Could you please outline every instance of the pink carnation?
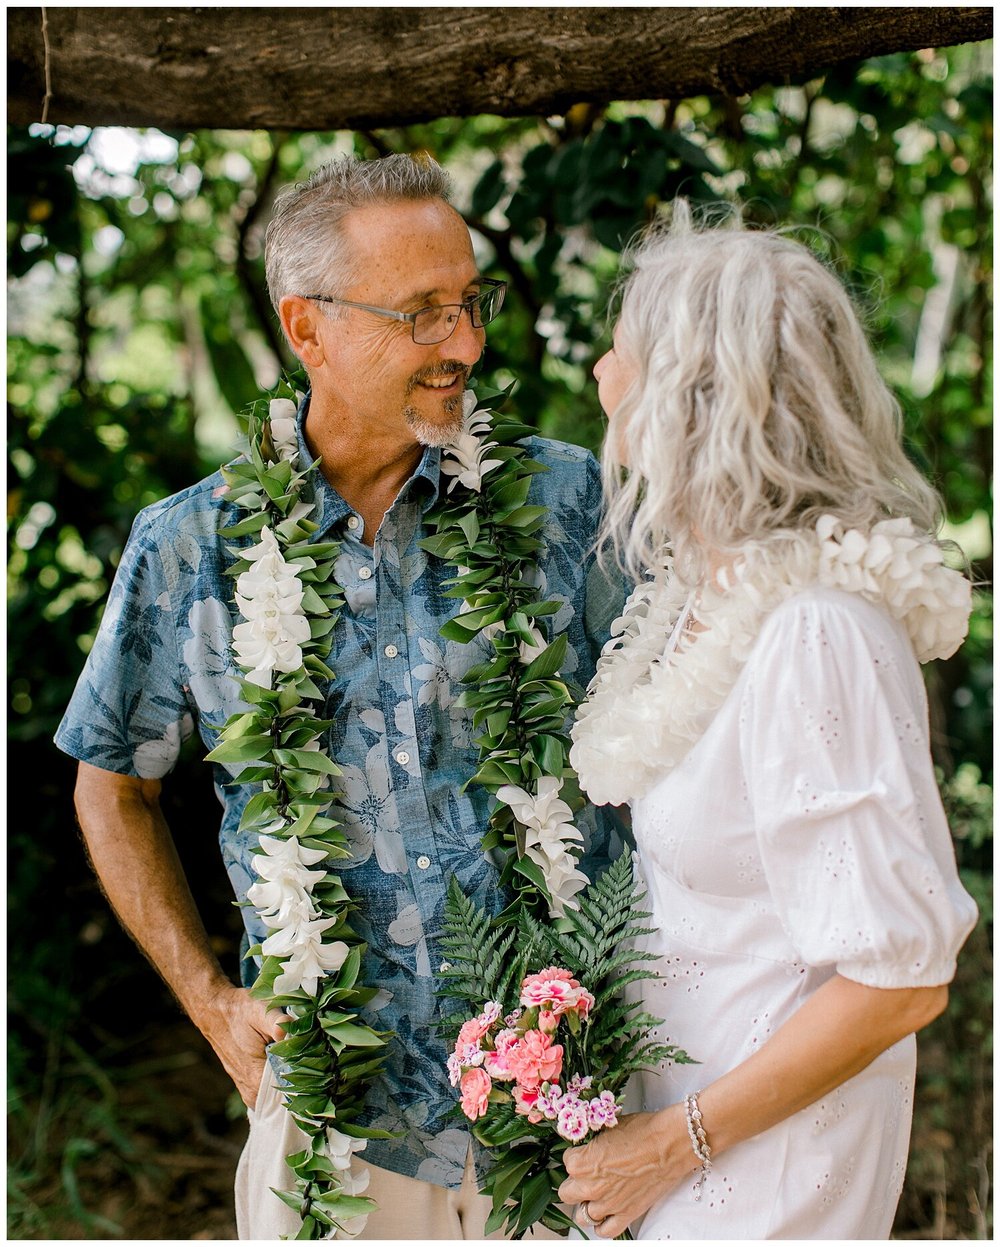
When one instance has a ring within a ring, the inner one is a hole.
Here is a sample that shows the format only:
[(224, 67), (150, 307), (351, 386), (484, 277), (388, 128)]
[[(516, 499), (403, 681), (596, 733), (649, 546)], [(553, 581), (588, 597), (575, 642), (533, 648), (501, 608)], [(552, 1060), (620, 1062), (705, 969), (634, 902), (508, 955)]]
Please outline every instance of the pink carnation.
[(478, 1020), (485, 1030), (489, 1028), (499, 1018), (501, 1011), (501, 1006), (499, 1002), (493, 1001), (488, 1001), (484, 1007), (483, 1011)]
[(536, 1124), (543, 1119), (543, 1114), (536, 1108), (540, 1093), (538, 1088), (527, 1089), (518, 1085), (513, 1088), (513, 1096), (517, 1113), (526, 1116), (531, 1123)]
[(537, 1030), (528, 1030), (516, 1045), (512, 1046), (506, 1056), (507, 1065), (522, 1088), (536, 1088), (543, 1082), (554, 1082), (558, 1080), (561, 1070), (563, 1054), (563, 1046), (553, 1043), (550, 1037)]
[(472, 1068), (461, 1077), (461, 1107), (468, 1119), (474, 1121), (486, 1113), (488, 1105), (488, 1097), (492, 1087), (491, 1079), (482, 1068)]
[(510, 1068), (508, 1057), (511, 1051), (519, 1042), (520, 1037), (515, 1030), (505, 1029), (498, 1032), (494, 1039), (495, 1051), (485, 1053), (484, 1067), (492, 1078), (504, 1081), (515, 1079), (515, 1072)]
[(559, 1015), (555, 1012), (548, 1008), (542, 1008), (539, 1012), (537, 1022), (538, 1028), (546, 1034), (552, 1034), (557, 1030), (559, 1022)]
[(527, 1007), (536, 1007), (544, 1011), (549, 1011), (557, 1017), (573, 1009), (585, 1017), (594, 1003), (594, 997), (582, 987), (569, 971), (554, 966), (535, 974), (528, 976), (522, 981), (520, 1003)]
[(474, 1043), (457, 1043), (454, 1054), (462, 1067), (483, 1065), (486, 1054), (481, 1048), (478, 1040)]
[(456, 1051), (463, 1048), (467, 1045), (478, 1045), (489, 1026), (483, 1024), (480, 1018), (474, 1018), (466, 1021), (461, 1028), (456, 1043)]

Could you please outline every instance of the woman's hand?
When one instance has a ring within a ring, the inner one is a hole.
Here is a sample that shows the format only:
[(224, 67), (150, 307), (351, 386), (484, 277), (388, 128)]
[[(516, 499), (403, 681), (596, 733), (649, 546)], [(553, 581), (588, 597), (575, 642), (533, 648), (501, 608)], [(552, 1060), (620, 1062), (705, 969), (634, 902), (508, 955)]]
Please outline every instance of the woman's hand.
[[(946, 986), (892, 989), (872, 988), (834, 974), (752, 1056), (699, 1092), (699, 1101), (713, 1156), (766, 1130), (809, 1105), (863, 1070), (878, 1054), (939, 1015), (947, 1000)], [(569, 1177), (559, 1189), (564, 1204), (578, 1204), (577, 1222), (603, 1238), (615, 1238), (700, 1166), (687, 1133), (684, 1105), (680, 1102), (658, 1112), (624, 1115), (617, 1127), (600, 1132), (591, 1143), (565, 1151), (565, 1164)]]
[(601, 1132), (590, 1143), (565, 1150), (564, 1161), (569, 1176), (559, 1189), (560, 1199), (566, 1204), (578, 1204), (577, 1222), (587, 1228), (592, 1223), (599, 1238), (615, 1238), (679, 1183), (685, 1176), (699, 1167), (688, 1138), (683, 1105), (674, 1105), (655, 1113), (638, 1113), (623, 1116), (616, 1127)]

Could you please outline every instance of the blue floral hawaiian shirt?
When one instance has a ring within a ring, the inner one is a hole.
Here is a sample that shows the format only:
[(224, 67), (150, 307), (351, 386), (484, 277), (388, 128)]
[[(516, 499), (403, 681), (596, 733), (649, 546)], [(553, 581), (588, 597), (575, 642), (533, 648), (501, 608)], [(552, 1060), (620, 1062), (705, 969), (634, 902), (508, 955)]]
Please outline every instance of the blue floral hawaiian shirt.
[[(337, 866), (360, 908), (352, 923), (369, 946), (364, 979), (379, 990), (366, 1020), (395, 1033), (385, 1075), (369, 1093), (368, 1124), (403, 1133), (399, 1139), (369, 1142), (364, 1159), (384, 1168), (444, 1186), (460, 1186), (470, 1138), (448, 1079), (434, 986), (443, 955), (438, 945), (447, 883), (455, 874), (469, 897), (498, 909), (497, 871), (479, 846), (491, 799), (479, 785), (462, 790), (478, 759), (469, 712), (455, 705), (463, 672), (486, 656), (486, 642), (460, 644), (441, 639), (438, 629), (458, 608), (442, 591), (452, 567), (418, 548), (429, 532), (423, 519), (446, 484), (440, 473), (440, 450), (429, 448), (381, 523), (372, 548), (362, 542), (364, 523), (317, 472), (315, 476), (317, 535), (342, 542), (335, 573), (347, 596), (330, 662), (336, 672), (321, 717), (334, 721), (326, 746), (343, 770), (337, 810), (354, 855)], [(111, 591), (99, 634), (55, 739), (61, 750), (100, 769), (143, 778), (160, 778), (172, 769), (184, 739), (196, 728), (208, 749), (217, 744), (218, 728), (241, 706), (229, 644), (236, 617), (232, 580), (223, 573), (232, 559), (218, 531), (237, 518), (219, 473), (139, 513)], [(601, 505), (599, 469), (592, 455), (579, 448), (535, 437), (530, 453), (550, 470), (533, 477), (531, 502), (548, 506), (540, 594), (561, 603), (551, 634), (568, 633), (569, 650), (562, 672), (585, 687), (625, 592), (600, 570), (591, 552)], [(215, 766), (215, 786), (223, 811), (220, 844), (236, 899), (245, 900), (257, 836), (238, 832), (241, 813), (253, 790), (232, 780), (241, 767)], [(606, 812), (587, 807), (577, 819), (586, 841), (585, 870), (592, 874), (622, 850), (618, 831)], [(267, 935), (252, 906), (243, 906), (247, 947)], [(299, 418), (300, 464), (311, 462)], [(243, 962), (248, 985), (257, 973), (252, 960)]]

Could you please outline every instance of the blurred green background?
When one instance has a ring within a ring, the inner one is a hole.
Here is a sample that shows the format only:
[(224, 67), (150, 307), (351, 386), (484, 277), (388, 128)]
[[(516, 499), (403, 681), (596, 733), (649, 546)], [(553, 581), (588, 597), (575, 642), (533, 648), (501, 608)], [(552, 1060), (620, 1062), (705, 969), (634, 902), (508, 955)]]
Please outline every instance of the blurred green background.
[[(134, 513), (214, 469), (238, 444), (237, 409), (274, 380), (283, 347), (263, 289), (262, 237), (275, 191), (336, 154), (427, 150), (449, 167), (485, 271), (511, 282), (506, 308), (491, 330), (483, 375), (502, 384), (516, 377), (518, 414), (547, 434), (598, 449), (603, 428), (590, 368), (608, 341), (607, 301), (623, 242), (677, 193), (699, 202), (740, 200), (751, 222), (792, 226), (838, 269), (862, 308), (888, 378), (904, 404), (909, 452), (945, 494), (951, 534), (963, 544), (980, 583), (969, 640), (956, 657), (927, 671), (935, 754), (963, 878), (983, 916), (963, 952), (949, 1012), (924, 1033), (910, 1167), (894, 1233), (895, 1238), (991, 1238), (992, 424), (991, 43), (856, 62), (803, 86), (760, 89), (751, 96), (576, 107), (563, 117), (514, 119), (485, 116), (362, 133), (170, 132), (36, 126), (8, 132), (9, 922), (9, 1233), (13, 1238), (232, 1238), (228, 1189), (246, 1123), (211, 1055), (116, 924), (88, 870), (71, 809), (74, 766), (50, 741), (85, 658)], [(206, 768), (192, 751), (169, 786), (167, 809), (215, 946), (234, 976), (239, 925), (216, 847), (217, 811)]]

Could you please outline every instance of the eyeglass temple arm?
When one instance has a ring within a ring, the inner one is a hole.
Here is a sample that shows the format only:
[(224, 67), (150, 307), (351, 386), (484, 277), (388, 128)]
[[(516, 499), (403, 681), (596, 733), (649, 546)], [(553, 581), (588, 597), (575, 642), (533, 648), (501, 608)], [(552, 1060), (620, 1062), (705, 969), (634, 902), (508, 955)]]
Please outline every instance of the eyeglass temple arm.
[(386, 309), (367, 304), (324, 295), (309, 295), (302, 296), (308, 300), (349, 306), (377, 313), (402, 321), (413, 321), (417, 313), (406, 313), (391, 309)]

